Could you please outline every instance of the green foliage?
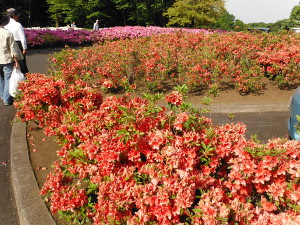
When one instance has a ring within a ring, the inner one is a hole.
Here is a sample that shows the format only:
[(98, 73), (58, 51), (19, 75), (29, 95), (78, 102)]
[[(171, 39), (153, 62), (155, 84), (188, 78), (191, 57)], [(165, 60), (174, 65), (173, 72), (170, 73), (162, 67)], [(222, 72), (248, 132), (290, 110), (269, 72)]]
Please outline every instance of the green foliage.
[(201, 142), (201, 146), (202, 156), (200, 159), (203, 164), (208, 165), (209, 165), (210, 161), (211, 161), (211, 157), (214, 153), (215, 152), (215, 148), (210, 144), (207, 145), (203, 142)]
[(219, 89), (219, 85), (216, 83), (215, 83), (211, 85), (209, 91), (208, 89), (208, 94), (210, 95), (214, 95), (212, 96), (217, 97), (219, 94), (220, 90)]
[(218, 29), (227, 30), (234, 30), (235, 28), (235, 17), (234, 15), (229, 13), (229, 12), (225, 10), (221, 15), (222, 16), (218, 17), (215, 23), (214, 27)]
[(298, 122), (297, 122), (295, 126), (296, 127), (296, 131), (299, 135), (300, 133), (300, 116), (298, 115), (296, 115), (296, 118)]
[(265, 148), (265, 145), (261, 145), (260, 147), (252, 148), (247, 148), (244, 150), (248, 152), (253, 156), (259, 158), (263, 158), (267, 156), (276, 157), (274, 156), (279, 156), (286, 152), (286, 149), (275, 149), (277, 148), (271, 149)]
[(176, 0), (176, 2), (169, 8), (165, 14), (169, 19), (168, 25), (170, 26), (174, 25), (179, 26), (185, 26), (194, 27), (194, 28), (203, 26), (206, 27), (210, 26), (214, 24), (221, 13), (225, 10), (224, 1), (222, 0), (207, 0), (203, 1), (199, 0)]
[(68, 10), (68, 5), (66, 1), (58, 0), (47, 0), (48, 6), (49, 4), (49, 9), (50, 17), (55, 21), (55, 25), (58, 27), (59, 26), (59, 22), (63, 20), (65, 14), (67, 14)]
[(276, 32), (282, 30), (287, 30), (289, 29), (289, 25), (290, 21), (289, 19), (283, 19), (285, 20), (280, 20), (276, 22), (269, 27), (271, 27), (271, 31), (274, 32)]
[(205, 96), (201, 99), (201, 104), (206, 105), (210, 105), (210, 104), (212, 100), (212, 98)]
[(256, 22), (254, 23), (250, 23), (247, 25), (251, 28), (263, 27), (267, 27), (271, 25), (272, 24), (261, 22)]
[(49, 46), (53, 46), (59, 41), (61, 40), (59, 38), (49, 34), (44, 34), (46, 35), (42, 35), (41, 38), (42, 39), (46, 42), (44, 43), (47, 44)]
[(227, 116), (230, 120), (233, 120), (236, 116), (232, 113), (228, 113)]
[(157, 102), (159, 100), (163, 98), (162, 96), (164, 95), (161, 93), (149, 94), (144, 92), (143, 95), (143, 97), (149, 101), (152, 106), (154, 106)]
[[(134, 0), (136, 1), (128, 0), (70, 0), (37, 0), (33, 1), (29, 0), (1, 0), (0, 7), (4, 12), (6, 8), (13, 7), (21, 12), (20, 21), (24, 27), (37, 26), (43, 27), (48, 26), (52, 26), (53, 20), (58, 27), (76, 21), (77, 26), (82, 27), (91, 28), (96, 19), (100, 20), (100, 27), (127, 26), (127, 25), (146, 26), (152, 25), (157, 26), (166, 26), (167, 22), (170, 17), (169, 25), (198, 27), (203, 26), (212, 28), (216, 25), (222, 29), (229, 29), (223, 26), (227, 24), (231, 30), (233, 21), (229, 20), (231, 24), (225, 23), (224, 18), (219, 21), (221, 12), (225, 11), (224, 0), (207, 0), (203, 1), (197, 0)], [(269, 24), (272, 30), (277, 31), (281, 29), (288, 29), (292, 27), (299, 27), (299, 4), (292, 9), (291, 17), (275, 23), (273, 29), (273, 24)], [(240, 20), (235, 20), (235, 31), (241, 31), (246, 29), (245, 24)], [(220, 15), (214, 15), (216, 11)], [(218, 6), (222, 6), (222, 10)], [(198, 24), (193, 23), (196, 21)]]
[(74, 21), (82, 27), (91, 27), (96, 18), (101, 20), (103, 25), (109, 25), (110, 21), (114, 21), (114, 26), (117, 23), (122, 23), (122, 25), (143, 25), (143, 26), (150, 25), (159, 25), (163, 26), (166, 24), (166, 20), (163, 14), (174, 2), (174, 0), (167, 0), (163, 1), (159, 0), (150, 1), (142, 0), (135, 1), (121, 0), (106, 0), (102, 1), (94, 0), (74, 0), (76, 1), (68, 0), (65, 1), (61, 0), (46, 0), (49, 6), (49, 12), (51, 17), (55, 22), (57, 26), (62, 23), (70, 23)]
[(238, 19), (236, 19), (235, 22), (235, 31), (242, 31), (246, 30), (247, 26), (244, 22)]
[(162, 25), (165, 25), (165, 19), (163, 16), (163, 12), (165, 12), (167, 8), (173, 4), (175, 0), (164, 0), (166, 1), (156, 0), (151, 1), (143, 0), (132, 1), (124, 0), (112, 0), (115, 4), (117, 9), (121, 11), (124, 18), (135, 23), (135, 24), (144, 25), (157, 25), (158, 23)]
[(89, 1), (81, 0), (46, 0), (49, 6), (49, 10), (50, 16), (55, 22), (56, 26), (60, 26), (63, 23), (71, 23), (72, 21), (76, 21), (78, 25), (85, 26), (88, 24), (92, 24), (94, 19), (98, 17), (100, 15), (99, 11), (103, 6), (102, 2), (101, 2), (97, 0), (87, 0)]
[(287, 22), (288, 28), (299, 27), (300, 27), (300, 5), (295, 5), (297, 6), (294, 6), (292, 10), (288, 21)]
[(189, 93), (189, 87), (185, 84), (181, 85), (182, 86), (178, 85), (175, 87), (174, 86), (174, 90), (175, 90), (182, 94), (185, 99), (187, 97), (187, 93)]
[(144, 185), (150, 182), (151, 181), (150, 178), (149, 174), (147, 174), (135, 172), (133, 178), (137, 184)]

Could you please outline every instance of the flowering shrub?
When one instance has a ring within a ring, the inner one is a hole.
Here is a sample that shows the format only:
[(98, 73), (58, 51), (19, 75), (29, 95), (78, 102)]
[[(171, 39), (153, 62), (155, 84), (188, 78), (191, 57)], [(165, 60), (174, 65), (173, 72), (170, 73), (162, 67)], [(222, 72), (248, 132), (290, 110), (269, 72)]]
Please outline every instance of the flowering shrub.
[(166, 97), (169, 108), (155, 106), (155, 101), (158, 97), (146, 95), (148, 99), (110, 96), (103, 100), (99, 91), (79, 80), (71, 83), (57, 78), (34, 74), (28, 74), (28, 80), (20, 85), (22, 92), (16, 105), (19, 117), (24, 121), (37, 120), (49, 136), (53, 135), (62, 146), (59, 152), (60, 160), (55, 163), (54, 171), (50, 173), (40, 193), (50, 202), (52, 214), (58, 212), (77, 224), (88, 222), (95, 224), (247, 224), (300, 224), (299, 206), (300, 148), (299, 142), (280, 139), (271, 140), (266, 144), (260, 144), (251, 139), (246, 141), (245, 135), (246, 127), (242, 124), (228, 124), (221, 126), (213, 126), (212, 121), (191, 108), (184, 101), (184, 87), (178, 88)]
[[(262, 81), (265, 76), (277, 83), (280, 88), (292, 88), (299, 84), (299, 75), (300, 69), (298, 55), (300, 47), (299, 39), (294, 36), (265, 34), (243, 33), (216, 33), (212, 34), (177, 32), (178, 33), (154, 36), (150, 38), (145, 38), (120, 40), (99, 45), (95, 45), (91, 48), (85, 48), (77, 51), (67, 50), (55, 55), (52, 59), (52, 67), (57, 74), (65, 79), (90, 79), (99, 83), (102, 88), (109, 89), (123, 88), (127, 85), (135, 84), (138, 88), (145, 87), (147, 91), (167, 91), (176, 84), (186, 84), (193, 91), (208, 90), (211, 86), (221, 88), (234, 85), (241, 94), (258, 93), (262, 92), (266, 84)], [(279, 42), (284, 48), (279, 48)]]
[(72, 111), (77, 114), (82, 113), (86, 113), (89, 111), (99, 107), (102, 102), (102, 95), (98, 93), (82, 81), (78, 80), (71, 85), (69, 85), (63, 80), (55, 80), (51, 77), (39, 74), (31, 74), (27, 78), (28, 82), (24, 83), (20, 89), (22, 91), (30, 95), (30, 97), (16, 103), (16, 106), (23, 109), (17, 113), (20, 118), (26, 121), (33, 120), (38, 121), (41, 127), (47, 126), (50, 128), (58, 127), (66, 117)]
[(77, 29), (69, 28), (70, 29), (63, 28), (53, 29), (49, 28), (25, 29), (25, 32), (29, 46), (34, 47), (48, 46), (59, 45), (63, 46), (66, 45), (75, 45), (92, 44), (98, 42), (103, 42), (109, 40), (129, 39), (133, 39), (141, 37), (148, 37), (156, 35), (168, 34), (175, 33), (181, 31), (191, 33), (202, 33), (206, 34), (218, 32), (226, 32), (221, 30), (192, 29), (181, 28), (175, 28), (147, 27), (141, 27), (137, 26), (133, 27), (129, 26), (121, 27), (103, 28), (98, 31), (81, 29)]
[[(242, 93), (254, 92), (259, 90), (264, 86), (260, 79), (265, 75), (284, 86), (288, 86), (291, 81), (297, 81), (298, 62), (296, 57), (298, 40), (292, 36), (277, 37), (266, 34), (233, 33), (227, 34), (211, 34), (176, 32), (172, 34), (156, 35), (151, 38), (143, 38), (110, 42), (81, 50), (65, 50), (51, 59), (53, 71), (52, 77), (39, 74), (27, 74), (27, 80), (19, 85), (21, 93), (16, 100), (17, 114), (22, 121), (35, 120), (47, 135), (55, 137), (61, 147), (58, 152), (59, 160), (55, 162), (54, 169), (49, 175), (41, 191), (41, 195), (49, 202), (52, 213), (59, 213), (75, 224), (91, 223), (96, 224), (231, 224), (300, 224), (300, 219), (300, 171), (300, 142), (281, 139), (270, 140), (265, 144), (261, 144), (255, 140), (245, 138), (246, 126), (240, 123), (214, 126), (211, 120), (184, 101), (189, 88), (210, 87), (213, 95), (224, 83), (233, 82)], [(159, 108), (155, 102), (161, 98), (160, 94), (153, 95), (145, 94), (145, 98), (131, 98), (127, 95), (123, 97), (110, 96), (103, 99), (100, 87), (110, 89), (122, 87), (127, 90), (132, 89), (141, 84), (153, 90), (164, 90), (166, 85), (182, 84), (166, 96), (166, 106)], [(289, 43), (291, 50), (279, 47), (280, 43), (284, 46)], [(273, 54), (278, 58), (268, 57), (268, 53)]]
[(59, 45), (63, 46), (66, 45), (78, 45), (91, 44), (97, 41), (97, 40), (94, 36), (93, 38), (92, 32), (87, 30), (81, 29), (80, 30), (74, 29), (70, 29), (66, 30), (62, 29), (58, 29), (54, 30), (50, 29), (24, 29), (27, 40), (29, 46), (34, 47), (41, 47)]

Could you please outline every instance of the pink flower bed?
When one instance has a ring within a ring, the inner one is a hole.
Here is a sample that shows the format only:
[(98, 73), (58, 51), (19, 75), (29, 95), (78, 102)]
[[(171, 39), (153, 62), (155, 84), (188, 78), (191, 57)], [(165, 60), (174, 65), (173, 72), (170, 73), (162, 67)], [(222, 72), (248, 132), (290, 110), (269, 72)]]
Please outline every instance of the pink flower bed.
[(180, 31), (192, 33), (202, 33), (206, 34), (218, 32), (225, 32), (221, 30), (195, 29), (190, 29), (151, 27), (141, 27), (137, 26), (133, 27), (129, 26), (121, 27), (103, 28), (98, 31), (81, 29), (49, 29), (45, 28), (33, 29), (25, 29), (25, 32), (29, 46), (33, 47), (44, 46), (51, 46), (59, 44), (63, 46), (69, 45), (92, 44), (98, 42), (102, 42), (108, 40), (130, 39), (142, 37), (149, 37), (154, 35), (158, 35), (174, 33)]

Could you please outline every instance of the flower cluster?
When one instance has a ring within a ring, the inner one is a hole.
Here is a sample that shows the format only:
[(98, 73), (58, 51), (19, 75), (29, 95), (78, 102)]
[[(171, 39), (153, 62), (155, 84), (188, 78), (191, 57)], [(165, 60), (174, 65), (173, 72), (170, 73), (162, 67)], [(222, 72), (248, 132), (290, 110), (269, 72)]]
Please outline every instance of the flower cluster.
[(177, 91), (173, 91), (172, 93), (166, 96), (166, 102), (174, 105), (178, 105), (177, 106), (182, 104), (183, 98), (182, 94), (181, 94)]
[(82, 29), (64, 28), (63, 27), (55, 29), (51, 28), (47, 28), (25, 29), (25, 32), (29, 46), (34, 47), (41, 47), (58, 45), (62, 46), (69, 45), (77, 45), (90, 44), (107, 41), (113, 40), (128, 39), (135, 39), (141, 37), (150, 37), (155, 35), (159, 35), (176, 33), (180, 31), (191, 33), (202, 33), (206, 34), (220, 32), (226, 32), (221, 30), (194, 29), (167, 28), (157, 27), (152, 26), (148, 27), (132, 26), (127, 26), (123, 27), (119, 27), (103, 28), (98, 31)]
[(56, 30), (50, 29), (24, 29), (28, 44), (31, 47), (46, 47), (72, 45), (76, 45), (91, 44), (97, 42), (97, 38), (93, 36), (91, 31), (86, 30), (82, 29), (54, 29)]
[[(299, 76), (299, 60), (300, 43), (296, 36), (266, 34), (242, 33), (219, 33), (213, 34), (193, 33), (184, 31), (172, 34), (158, 35), (147, 38), (129, 39), (110, 42), (76, 51), (68, 50), (56, 55), (51, 65), (61, 76), (84, 77), (96, 80), (105, 89), (123, 89), (129, 84), (134, 84), (138, 87), (143, 87), (150, 91), (168, 91), (173, 86), (186, 84), (193, 91), (205, 91), (213, 87), (222, 88), (233, 85), (241, 94), (256, 93), (261, 93), (266, 85), (263, 81), (266, 77), (277, 83), (280, 88), (290, 88), (300, 83)], [(278, 39), (278, 45), (273, 44)]]
[(50, 204), (52, 213), (59, 212), (75, 223), (83, 223), (88, 221), (94, 224), (213, 224), (291, 224), (299, 222), (300, 188), (300, 142), (280, 139), (271, 140), (266, 144), (260, 144), (245, 138), (246, 127), (242, 123), (213, 126), (212, 121), (195, 111), (183, 111), (177, 100), (182, 92), (173, 92), (174, 98), (169, 102), (176, 105), (176, 111), (150, 104), (147, 99), (109, 96), (102, 101), (101, 93), (96, 89), (79, 80), (70, 83), (60, 79), (29, 73), (28, 80), (20, 85), (22, 92), (17, 103), (18, 114), (23, 121), (37, 120), (49, 135), (53, 135), (62, 147), (58, 152), (59, 158), (42, 189), (41, 193)]

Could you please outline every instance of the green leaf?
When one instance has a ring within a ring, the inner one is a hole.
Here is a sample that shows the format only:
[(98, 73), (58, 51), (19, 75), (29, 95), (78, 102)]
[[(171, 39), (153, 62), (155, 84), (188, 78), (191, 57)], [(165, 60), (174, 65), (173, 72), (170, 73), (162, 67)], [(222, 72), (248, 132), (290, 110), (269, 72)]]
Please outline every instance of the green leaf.
[(196, 213), (203, 213), (203, 211), (199, 208), (194, 208), (196, 209), (191, 209)]

